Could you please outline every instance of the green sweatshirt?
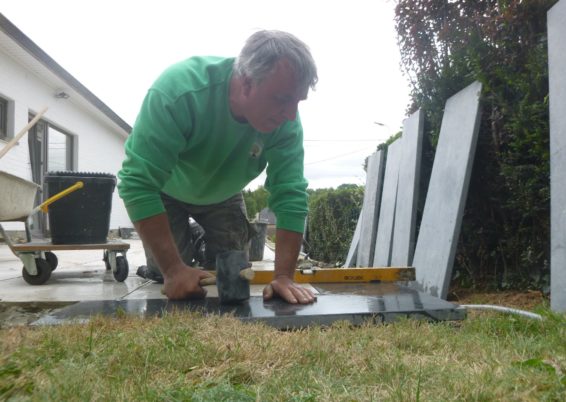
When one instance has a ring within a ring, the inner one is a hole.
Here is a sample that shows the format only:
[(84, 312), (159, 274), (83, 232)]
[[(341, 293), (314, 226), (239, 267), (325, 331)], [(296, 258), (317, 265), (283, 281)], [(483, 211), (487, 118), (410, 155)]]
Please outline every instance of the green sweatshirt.
[(294, 121), (287, 122), (271, 133), (259, 133), (248, 124), (238, 122), (232, 117), (229, 106), (229, 86), (234, 58), (194, 57), (169, 67), (148, 91), (132, 131), (125, 144), (126, 157), (118, 174), (119, 180), (118, 189), (133, 222), (165, 212), (160, 196), (160, 191), (187, 204), (208, 205), (221, 202), (238, 193), (267, 167), (266, 189), (270, 194), (267, 204), (277, 217), (277, 227), (303, 233), (307, 209), (307, 183), (303, 174), (303, 134), (299, 117)]

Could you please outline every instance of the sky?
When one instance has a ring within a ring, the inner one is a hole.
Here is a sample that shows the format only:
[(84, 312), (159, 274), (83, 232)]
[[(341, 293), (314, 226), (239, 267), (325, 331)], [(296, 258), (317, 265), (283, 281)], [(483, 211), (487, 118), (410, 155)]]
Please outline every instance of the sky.
[[(259, 29), (275, 29), (287, 31), (297, 36), (309, 46), (318, 68), (319, 83), (299, 108), (304, 131), (305, 173), (310, 189), (333, 187), (348, 183), (365, 184), (364, 159), (393, 134), (400, 130), (409, 101), (409, 85), (402, 73), (394, 25), (394, 0), (311, 1), (305, 0), (200, 0), (123, 1), (117, 0), (0, 0), (0, 11), (26, 35), (129, 124), (133, 124), (146, 91), (159, 74), (169, 65), (194, 55), (237, 56), (247, 37)], [(247, 187), (253, 189), (262, 184), (265, 178), (263, 174)]]

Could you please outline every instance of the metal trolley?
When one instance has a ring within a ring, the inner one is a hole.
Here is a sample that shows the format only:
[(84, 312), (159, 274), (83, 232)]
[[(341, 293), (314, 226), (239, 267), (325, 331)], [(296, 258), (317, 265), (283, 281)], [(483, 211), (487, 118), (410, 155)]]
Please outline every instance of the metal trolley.
[[(27, 283), (33, 285), (40, 285), (49, 280), (52, 272), (58, 266), (58, 259), (54, 251), (71, 250), (103, 250), (103, 258), (107, 270), (111, 270), (116, 281), (122, 282), (128, 277), (129, 268), (126, 253), (130, 247), (128, 243), (117, 241), (110, 241), (106, 243), (88, 244), (53, 244), (49, 242), (32, 242), (28, 221), (31, 216), (40, 211), (47, 212), (49, 205), (70, 193), (82, 187), (83, 183), (79, 181), (72, 186), (53, 196), (37, 207), (33, 208), (36, 193), (40, 186), (36, 184), (0, 170), (0, 215), (0, 233), (14, 255), (18, 257), (23, 263), (22, 276)], [(2, 226), (1, 222), (24, 222), (27, 242), (23, 243), (14, 243)]]

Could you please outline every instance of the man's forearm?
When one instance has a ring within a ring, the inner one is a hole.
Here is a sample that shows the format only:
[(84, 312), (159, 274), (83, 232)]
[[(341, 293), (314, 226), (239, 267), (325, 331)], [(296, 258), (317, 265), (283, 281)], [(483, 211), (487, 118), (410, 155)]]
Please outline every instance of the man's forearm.
[(174, 241), (166, 214), (162, 213), (133, 223), (145, 246), (149, 248), (155, 260), (163, 274), (167, 275), (172, 268), (183, 264), (180, 256)]
[(277, 229), (276, 234), (275, 266), (275, 277), (282, 276), (286, 276), (293, 279), (295, 269), (302, 242), (303, 234), (283, 229)]

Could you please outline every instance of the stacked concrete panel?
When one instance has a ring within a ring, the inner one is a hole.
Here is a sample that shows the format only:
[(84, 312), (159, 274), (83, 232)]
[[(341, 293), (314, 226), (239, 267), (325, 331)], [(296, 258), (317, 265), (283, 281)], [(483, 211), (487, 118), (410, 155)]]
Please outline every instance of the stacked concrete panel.
[(566, 22), (566, 0), (560, 0), (548, 13), (548, 35), (550, 107), (550, 159), (551, 181), (551, 308), (558, 312), (566, 312)]
[(445, 299), (448, 292), (454, 260), (469, 183), (476, 146), (480, 119), (479, 103), (481, 92), (481, 84), (476, 81), (449, 99), (446, 103), (437, 147), (412, 266), (416, 269), (416, 287), (434, 296)]
[(343, 266), (347, 268), (355, 266), (357, 258), (358, 248), (360, 238), (361, 226), (362, 219), (361, 219), (363, 210), (361, 211), (356, 226), (351, 243), (347, 256), (345, 264)]
[(416, 217), (419, 193), (418, 192), (419, 187), (423, 132), (423, 113), (419, 110), (404, 121), (402, 141), (402, 152), (399, 171), (392, 246), (390, 266), (411, 266), (415, 243)]
[(375, 240), (376, 238), (378, 217), (383, 183), (384, 159), (384, 151), (380, 150), (371, 155), (368, 159), (367, 174), (362, 211), (360, 216), (361, 222), (360, 240), (358, 245), (357, 262), (357, 267), (368, 267), (373, 261)]
[(373, 262), (372, 266), (379, 267), (385, 267), (390, 265), (395, 213), (400, 158), (402, 153), (402, 140), (397, 140), (388, 146), (384, 181), (383, 186), (376, 239)]

